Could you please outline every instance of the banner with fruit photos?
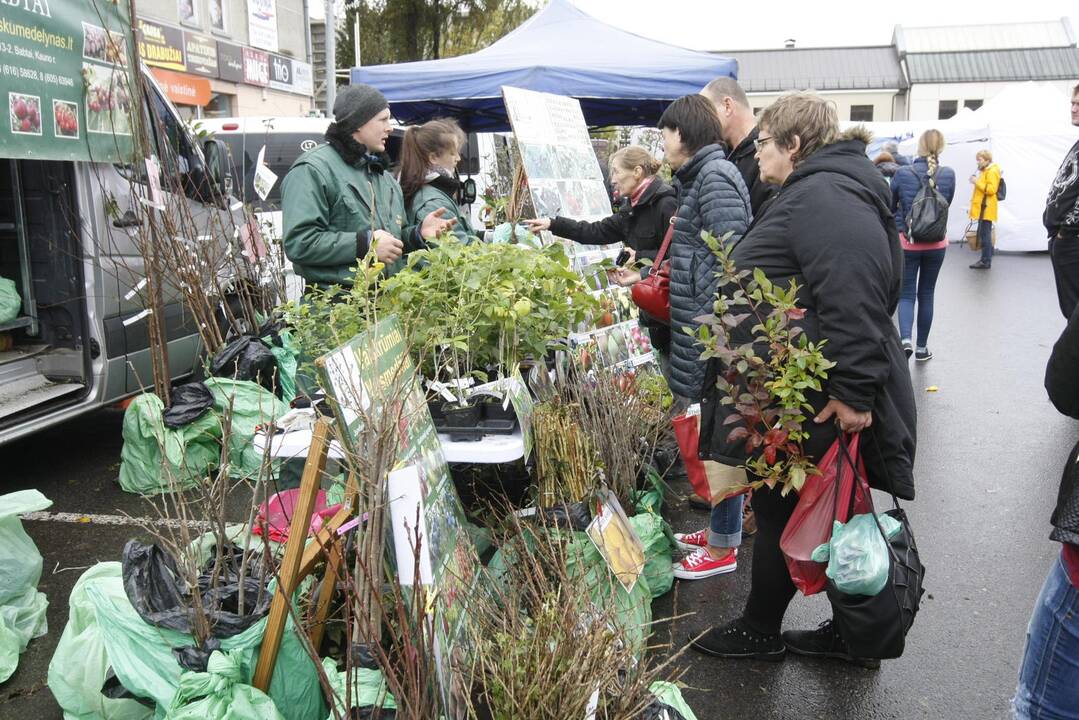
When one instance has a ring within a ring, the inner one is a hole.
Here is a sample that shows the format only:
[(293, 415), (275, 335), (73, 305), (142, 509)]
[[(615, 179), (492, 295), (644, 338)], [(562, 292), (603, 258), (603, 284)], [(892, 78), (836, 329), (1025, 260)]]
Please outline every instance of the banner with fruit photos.
[(0, 4), (0, 95), (7, 104), (7, 116), (0, 123), (0, 158), (121, 162), (131, 157), (131, 114), (133, 90), (132, 70), (136, 66), (128, 4), (107, 0), (22, 0)]

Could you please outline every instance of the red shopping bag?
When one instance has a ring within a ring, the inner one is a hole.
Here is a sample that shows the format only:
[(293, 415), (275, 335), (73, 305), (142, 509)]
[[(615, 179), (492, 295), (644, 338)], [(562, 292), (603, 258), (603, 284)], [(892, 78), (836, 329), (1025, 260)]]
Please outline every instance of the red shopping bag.
[[(834, 520), (846, 522), (851, 514), (860, 514), (872, 511), (872, 500), (866, 480), (864, 464), (858, 454), (859, 435), (855, 434), (845, 442), (849, 450), (849, 455), (841, 450), (841, 442), (838, 438), (818, 464), (821, 474), (808, 476), (799, 494), (798, 503), (782, 534), (780, 544), (792, 581), (804, 595), (816, 594), (825, 588), (827, 563), (814, 562), (811, 558), (813, 550), (830, 539)], [(858, 487), (853, 506), (853, 513), (849, 513), (851, 493), (855, 492), (856, 482)], [(857, 464), (857, 474), (851, 463), (851, 458)]]
[(689, 416), (682, 414), (672, 420), (676, 438), (688, 479), (695, 493), (706, 501), (711, 502), (712, 496), (705, 467), (698, 454), (699, 444), (698, 416)]

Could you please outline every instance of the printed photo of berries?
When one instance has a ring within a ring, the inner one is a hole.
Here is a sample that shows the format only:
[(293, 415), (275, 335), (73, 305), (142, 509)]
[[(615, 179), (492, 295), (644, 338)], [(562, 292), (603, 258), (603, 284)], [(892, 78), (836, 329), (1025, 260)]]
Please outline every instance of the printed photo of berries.
[(9, 115), (11, 131), (18, 134), (41, 135), (40, 97), (31, 95), (9, 92)]
[(62, 138), (79, 139), (79, 134), (78, 108), (77, 103), (53, 99), (54, 136)]

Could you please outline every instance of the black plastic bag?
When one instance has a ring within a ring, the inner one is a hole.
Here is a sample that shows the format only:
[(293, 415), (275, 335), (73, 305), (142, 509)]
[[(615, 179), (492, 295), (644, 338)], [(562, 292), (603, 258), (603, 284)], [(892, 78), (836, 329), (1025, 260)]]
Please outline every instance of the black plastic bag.
[[(208, 571), (201, 572), (197, 580), (202, 606), (207, 609), (212, 635), (202, 646), (174, 648), (174, 655), (184, 668), (205, 672), (207, 659), (213, 650), (221, 648), (219, 640), (241, 633), (267, 614), (272, 598), (262, 578), (250, 576), (239, 578), (243, 552), (239, 547), (231, 546), (224, 551), (225, 572), (219, 576), (216, 588)], [(174, 557), (156, 545), (131, 540), (125, 545), (122, 555), (122, 575), (126, 595), (139, 616), (147, 623), (189, 634), (193, 631), (192, 587), (178, 572)], [(242, 584), (245, 595), (244, 613), (239, 613), (239, 592)], [(252, 562), (251, 567), (259, 567), (260, 563)]]
[(162, 413), (162, 419), (165, 426), (175, 429), (188, 425), (198, 419), (214, 405), (214, 396), (207, 386), (199, 381), (178, 386), (171, 391), (171, 406)]
[(686, 720), (686, 718), (678, 711), (658, 699), (654, 699), (641, 713), (638, 720)]
[(562, 529), (568, 529), (578, 531), (585, 531), (592, 520), (591, 512), (587, 503), (583, 502), (569, 504), (565, 503), (549, 507), (539, 507), (535, 516), (538, 521), (546, 526), (551, 526)]
[(276, 382), (278, 368), (276, 359), (268, 346), (260, 338), (249, 336), (240, 336), (223, 347), (213, 359), (210, 369), (211, 375), (215, 376), (255, 382), (280, 397), (281, 391)]

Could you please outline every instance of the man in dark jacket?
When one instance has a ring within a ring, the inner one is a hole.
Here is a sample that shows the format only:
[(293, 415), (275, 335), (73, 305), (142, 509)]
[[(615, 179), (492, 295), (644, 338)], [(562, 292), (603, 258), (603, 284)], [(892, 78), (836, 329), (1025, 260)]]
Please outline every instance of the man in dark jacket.
[[(1079, 141), (1077, 141), (1067, 154), (1051, 186), (1043, 216), (1043, 223), (1049, 235), (1049, 249), (1054, 271), (1060, 308), (1065, 318), (1070, 318), (1079, 300)], [(1079, 85), (1075, 85), (1071, 101), (1071, 123), (1079, 127)]]
[(730, 149), (727, 159), (737, 167), (749, 191), (753, 216), (758, 216), (765, 202), (774, 195), (778, 189), (775, 185), (761, 181), (754, 143), (758, 137), (758, 130), (752, 108), (747, 96), (735, 79), (723, 76), (713, 80), (701, 90), (701, 94), (712, 102), (721, 121), (724, 142)]
[(300, 156), (286, 175), (282, 187), (283, 243), (286, 255), (308, 285), (353, 285), (353, 269), (373, 246), (378, 260), (386, 265), (389, 274), (403, 267), (402, 256), (453, 226), (454, 220), (441, 220), (442, 210), (432, 212), (417, 225), (407, 225), (402, 191), (396, 179), (388, 172), (389, 160), (385, 153), (385, 143), (391, 131), (389, 105), (380, 91), (367, 85), (351, 85), (337, 95), (334, 107), (335, 120), (326, 131), (327, 144), (318, 146)]
[[(1049, 538), (1062, 544), (1061, 554), (1055, 556), (1030, 619), (1013, 707), (1017, 718), (1074, 716), (1074, 711), (1079, 705), (1079, 677), (1075, 660), (1079, 657), (1079, 463), (1079, 445), (1075, 445), (1066, 458), (1055, 509), (1050, 519), (1053, 529)], [(1075, 310), (1054, 348), (1046, 369), (1045, 385), (1051, 400), (1059, 411), (1079, 419), (1079, 310)]]

